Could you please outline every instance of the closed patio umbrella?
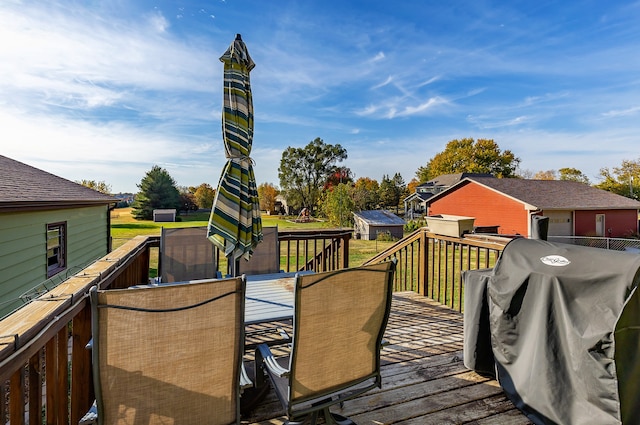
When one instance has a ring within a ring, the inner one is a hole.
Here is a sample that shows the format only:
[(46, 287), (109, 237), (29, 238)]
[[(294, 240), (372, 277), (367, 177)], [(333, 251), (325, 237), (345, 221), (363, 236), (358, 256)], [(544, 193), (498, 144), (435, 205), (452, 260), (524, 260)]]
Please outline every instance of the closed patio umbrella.
[(209, 221), (207, 235), (209, 240), (223, 251), (229, 262), (229, 274), (236, 275), (236, 262), (243, 257), (248, 259), (256, 246), (262, 239), (262, 226), (256, 182), (253, 169), (253, 162), (250, 156), (253, 138), (253, 107), (249, 73), (255, 66), (239, 34), (220, 59), (224, 64), (224, 77), (222, 127), (224, 145), (227, 160), (220, 178)]

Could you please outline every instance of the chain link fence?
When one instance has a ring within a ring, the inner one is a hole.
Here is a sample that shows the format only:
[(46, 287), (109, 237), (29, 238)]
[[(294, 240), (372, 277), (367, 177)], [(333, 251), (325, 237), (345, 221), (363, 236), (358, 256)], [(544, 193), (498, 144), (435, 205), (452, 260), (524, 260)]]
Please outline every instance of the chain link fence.
[(553, 242), (563, 243), (614, 250), (635, 252), (640, 254), (640, 239), (609, 238), (603, 237), (571, 236), (548, 236), (548, 241)]

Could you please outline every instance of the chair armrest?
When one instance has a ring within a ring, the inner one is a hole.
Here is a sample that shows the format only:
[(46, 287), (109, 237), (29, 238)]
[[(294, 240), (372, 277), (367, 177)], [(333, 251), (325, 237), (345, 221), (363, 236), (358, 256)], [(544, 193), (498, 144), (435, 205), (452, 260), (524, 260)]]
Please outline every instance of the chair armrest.
[(97, 410), (97, 405), (95, 401), (94, 402), (92, 406), (91, 406), (89, 410), (79, 421), (79, 425), (86, 425), (97, 424), (98, 417)]
[(241, 366), (240, 383), (240, 388), (243, 389), (253, 387), (253, 383), (251, 379), (249, 377), (247, 373), (243, 363)]
[(284, 377), (289, 375), (289, 370), (281, 367), (275, 359), (268, 345), (266, 344), (260, 344), (257, 348), (257, 352), (261, 355), (255, 358), (261, 357), (264, 364), (266, 366), (269, 373), (279, 377)]

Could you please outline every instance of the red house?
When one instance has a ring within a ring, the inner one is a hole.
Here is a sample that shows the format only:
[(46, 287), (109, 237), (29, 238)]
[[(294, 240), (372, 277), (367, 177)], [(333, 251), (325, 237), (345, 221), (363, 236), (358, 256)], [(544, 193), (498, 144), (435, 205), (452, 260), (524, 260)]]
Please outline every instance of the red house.
[(491, 177), (468, 177), (446, 190), (426, 200), (428, 216), (444, 214), (475, 217), (475, 226), (498, 226), (498, 233), (530, 237), (532, 229), (532, 216), (541, 215), (549, 218), (548, 236), (591, 236), (624, 237), (638, 232), (638, 213), (640, 209), (640, 202), (577, 182), (556, 180), (531, 180), (510, 178), (502, 179)]

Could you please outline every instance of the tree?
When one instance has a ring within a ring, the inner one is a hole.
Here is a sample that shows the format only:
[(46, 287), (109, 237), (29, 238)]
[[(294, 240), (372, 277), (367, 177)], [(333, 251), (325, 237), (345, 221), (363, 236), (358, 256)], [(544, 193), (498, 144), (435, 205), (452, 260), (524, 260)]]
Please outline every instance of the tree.
[(342, 227), (353, 225), (353, 219), (352, 215), (355, 208), (355, 204), (352, 195), (352, 188), (350, 184), (340, 183), (338, 185), (325, 192), (321, 206), (321, 210), (323, 214), (331, 224)]
[(518, 169), (517, 175), (515, 177), (523, 179), (533, 179), (535, 174), (532, 170), (528, 169)]
[(400, 173), (396, 173), (393, 178), (393, 182), (396, 193), (396, 201), (395, 206), (398, 207), (400, 201), (409, 195), (407, 187)]
[(353, 174), (351, 170), (347, 167), (337, 167), (334, 172), (329, 175), (324, 185), (324, 191), (331, 189), (341, 183), (349, 184), (353, 182)]
[(399, 173), (396, 173), (392, 179), (388, 175), (384, 175), (380, 184), (380, 188), (379, 192), (380, 202), (383, 207), (394, 207), (397, 211), (399, 203), (406, 191), (406, 187), (403, 179)]
[(280, 186), (285, 193), (289, 205), (299, 209), (305, 207), (312, 211), (317, 205), (321, 195), (321, 191), (328, 177), (336, 171), (336, 163), (347, 158), (347, 151), (340, 145), (325, 144), (322, 139), (317, 138), (303, 148), (288, 147), (283, 153), (278, 171)]
[(414, 193), (415, 192), (417, 187), (420, 183), (416, 178), (413, 178), (407, 185), (406, 189), (407, 189), (408, 194)]
[(567, 167), (558, 169), (560, 175), (559, 179), (569, 181), (575, 181), (590, 185), (589, 178), (585, 175), (579, 170), (575, 168), (565, 168)]
[(540, 171), (536, 173), (533, 177), (533, 179), (538, 180), (557, 180), (556, 175), (556, 171), (554, 170), (549, 170), (545, 171)]
[(187, 188), (179, 188), (179, 203), (180, 207), (179, 210), (187, 212), (192, 211), (197, 211), (198, 207), (194, 194)]
[(87, 180), (84, 179), (80, 181), (75, 182), (79, 184), (105, 194), (111, 194), (111, 186), (107, 184), (107, 183), (103, 181)]
[(353, 188), (352, 195), (356, 210), (362, 211), (376, 209), (380, 202), (380, 195), (379, 197), (380, 186), (376, 180), (365, 177), (361, 177), (356, 180)]
[(605, 190), (634, 199), (640, 199), (640, 159), (638, 160), (623, 160), (620, 167), (614, 167), (612, 171), (605, 167), (600, 170), (600, 175), (603, 180), (600, 184), (594, 185), (598, 188)]
[(153, 209), (180, 209), (180, 196), (175, 182), (166, 170), (155, 164), (151, 170), (147, 172), (145, 176), (137, 186), (139, 190), (132, 205), (132, 215), (139, 220), (151, 220), (153, 217)]
[(514, 155), (510, 150), (501, 151), (498, 145), (491, 139), (479, 139), (475, 141), (471, 138), (465, 138), (460, 140), (455, 139), (447, 143), (445, 150), (435, 155), (425, 166), (418, 169), (416, 175), (421, 182), (425, 182), (441, 175), (467, 172), (472, 173), (490, 173), (497, 177), (505, 178), (514, 177), (517, 167), (521, 160)]
[(189, 188), (194, 189), (193, 192), (195, 202), (199, 208), (204, 209), (212, 209), (213, 203), (215, 196), (215, 190), (210, 185), (206, 183), (202, 183), (196, 188)]
[(257, 188), (260, 205), (260, 209), (269, 212), (273, 212), (275, 209), (276, 198), (279, 192), (275, 186), (271, 183), (261, 183)]

